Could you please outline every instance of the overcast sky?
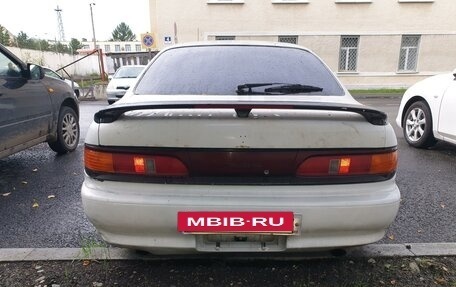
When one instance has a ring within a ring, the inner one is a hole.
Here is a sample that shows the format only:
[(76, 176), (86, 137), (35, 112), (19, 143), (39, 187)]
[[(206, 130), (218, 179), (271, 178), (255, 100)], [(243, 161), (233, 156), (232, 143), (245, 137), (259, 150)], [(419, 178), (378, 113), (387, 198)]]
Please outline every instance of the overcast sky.
[(90, 41), (92, 40), (92, 31), (90, 11), (90, 3), (96, 3), (93, 7), (93, 15), (95, 26), (95, 34), (98, 41), (110, 40), (112, 32), (119, 23), (125, 22), (139, 38), (138, 34), (150, 32), (149, 9), (149, 0), (91, 0), (3, 0), (0, 12), (0, 24), (8, 29), (12, 34), (17, 35), (20, 31), (24, 31), (30, 37), (35, 37), (45, 39), (51, 39), (58, 38), (57, 12), (55, 11), (57, 4), (61, 10), (65, 37), (68, 42), (72, 38), (80, 39), (85, 38)]

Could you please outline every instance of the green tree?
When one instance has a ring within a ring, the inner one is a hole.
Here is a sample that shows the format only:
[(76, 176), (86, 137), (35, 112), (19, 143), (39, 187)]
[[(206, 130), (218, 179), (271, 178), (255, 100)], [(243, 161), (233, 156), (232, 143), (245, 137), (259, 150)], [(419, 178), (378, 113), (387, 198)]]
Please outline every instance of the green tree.
[(73, 54), (77, 54), (77, 50), (83, 48), (83, 46), (81, 42), (74, 38), (72, 38), (69, 44), (70, 53), (71, 51)]
[(41, 39), (40, 41), (39, 39), (39, 44), (42, 51), (50, 51), (51, 49), (51, 47), (48, 41), (46, 40)]
[(22, 31), (18, 33), (17, 37), (16, 41), (17, 40), (18, 47), (23, 48), (29, 49), (33, 49), (35, 48), (34, 41), (30, 38), (28, 36), (25, 32)]
[(10, 43), (10, 36), (8, 32), (4, 27), (0, 25), (0, 43), (3, 45), (9, 45)]
[(136, 40), (136, 36), (135, 35), (132, 31), (128, 25), (123, 22), (122, 22), (113, 30), (112, 35), (112, 39), (115, 41), (134, 41)]
[(57, 42), (56, 44), (52, 45), (51, 50), (57, 53), (64, 53), (71, 54), (69, 49), (68, 46), (61, 44), (63, 43)]

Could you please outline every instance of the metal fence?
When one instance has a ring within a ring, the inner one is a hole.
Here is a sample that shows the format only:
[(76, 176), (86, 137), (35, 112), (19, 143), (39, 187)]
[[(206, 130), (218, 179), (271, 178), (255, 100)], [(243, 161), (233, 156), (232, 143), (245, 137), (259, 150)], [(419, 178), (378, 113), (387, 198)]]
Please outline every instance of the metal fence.
[(286, 43), (297, 44), (298, 40), (298, 36), (278, 36), (278, 42), (282, 42)]
[(108, 73), (112, 73), (116, 71), (119, 67), (129, 65), (146, 65), (158, 52), (153, 51), (151, 52), (137, 52), (125, 53), (127, 52), (119, 53), (106, 53)]

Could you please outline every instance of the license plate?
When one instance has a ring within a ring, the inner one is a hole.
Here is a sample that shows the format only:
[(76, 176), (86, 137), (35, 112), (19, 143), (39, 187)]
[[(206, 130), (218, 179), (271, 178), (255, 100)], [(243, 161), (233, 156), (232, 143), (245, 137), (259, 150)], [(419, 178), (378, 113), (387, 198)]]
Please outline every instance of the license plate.
[(293, 212), (278, 212), (274, 211), (250, 212), (211, 212), (206, 211), (202, 212), (178, 212), (178, 231), (186, 233), (262, 233), (289, 234), (293, 233), (295, 229), (294, 216)]

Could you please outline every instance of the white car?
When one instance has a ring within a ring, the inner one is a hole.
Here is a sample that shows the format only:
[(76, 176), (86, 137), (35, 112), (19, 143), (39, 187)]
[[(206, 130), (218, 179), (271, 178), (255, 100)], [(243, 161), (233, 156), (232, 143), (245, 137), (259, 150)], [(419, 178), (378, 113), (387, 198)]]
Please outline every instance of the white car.
[(46, 76), (61, 80), (68, 84), (73, 89), (76, 96), (77, 97), (81, 96), (80, 95), (80, 86), (75, 82), (71, 80), (67, 79), (60, 75), (55, 71), (47, 67), (43, 67), (43, 70)]
[(405, 93), (401, 101), (396, 121), (397, 125), (403, 129), (405, 140), (412, 146), (420, 148), (426, 148), (435, 144), (437, 140), (445, 141), (456, 145), (456, 70), (451, 73), (434, 76), (423, 80), (410, 87)]
[(162, 50), (149, 64), (134, 86), (116, 104), (97, 112), (86, 136), (85, 149), (85, 178), (82, 188), (82, 201), (86, 215), (106, 241), (115, 245), (157, 253), (218, 252), (265, 252), (328, 249), (366, 244), (380, 240), (397, 214), (401, 195), (395, 181), (397, 162), (397, 143), (395, 134), (384, 113), (362, 105), (355, 101), (320, 58), (307, 49), (295, 45), (259, 42), (234, 42), (228, 43), (208, 42), (175, 46)]
[(131, 65), (127, 66), (123, 66), (118, 68), (116, 72), (110, 80), (106, 89), (107, 97), (108, 104), (112, 104), (121, 98), (131, 86), (135, 83), (137, 78), (144, 69), (145, 65)]

